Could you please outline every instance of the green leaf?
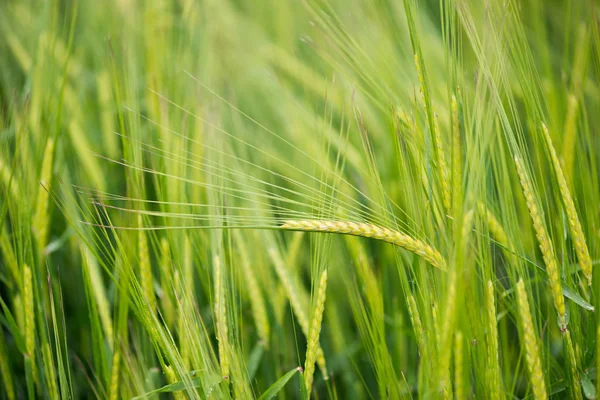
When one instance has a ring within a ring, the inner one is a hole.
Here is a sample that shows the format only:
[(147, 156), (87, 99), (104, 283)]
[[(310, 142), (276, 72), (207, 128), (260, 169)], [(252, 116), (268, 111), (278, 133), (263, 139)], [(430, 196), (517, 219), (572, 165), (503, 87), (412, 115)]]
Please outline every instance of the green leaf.
[(587, 399), (596, 399), (597, 395), (595, 386), (586, 374), (584, 374), (586, 373), (582, 374), (581, 383), (584, 395)]
[(562, 291), (564, 295), (564, 296), (568, 298), (583, 308), (591, 311), (595, 311), (594, 307), (584, 299), (575, 291), (569, 287), (564, 283), (562, 283)]
[(258, 369), (259, 364), (262, 359), (264, 352), (264, 346), (262, 342), (258, 342), (255, 346), (251, 353), (250, 353), (247, 365), (248, 377), (251, 382), (254, 378)]
[[(160, 393), (168, 393), (186, 390), (188, 386), (186, 382), (181, 381), (166, 385), (158, 389), (153, 390), (142, 395), (132, 398), (132, 400), (136, 400), (149, 397), (154, 396)], [(211, 387), (212, 387), (218, 384), (222, 381), (222, 377), (213, 373), (209, 378), (209, 382)], [(192, 387), (195, 388), (201, 387), (202, 382), (201, 378), (198, 377), (191, 379)], [(194, 376), (201, 371), (192, 371), (189, 375)]]
[(267, 400), (271, 399), (278, 394), (281, 390), (288, 382), (297, 372), (303, 372), (302, 367), (296, 367), (288, 372), (280, 378), (263, 393), (259, 399), (260, 400)]

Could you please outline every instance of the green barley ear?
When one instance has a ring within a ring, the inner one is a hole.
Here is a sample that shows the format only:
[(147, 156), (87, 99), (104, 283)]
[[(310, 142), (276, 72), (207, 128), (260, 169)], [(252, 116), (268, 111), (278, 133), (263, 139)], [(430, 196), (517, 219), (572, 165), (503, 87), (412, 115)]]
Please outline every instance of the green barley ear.
[(32, 271), (28, 265), (23, 265), (23, 311), (24, 319), (25, 341), (27, 356), (30, 358), (33, 369), (33, 375), (36, 382), (37, 382), (37, 376), (35, 359), (36, 349), (36, 330), (35, 321), (34, 298), (33, 290)]
[(447, 213), (450, 213), (452, 200), (451, 199), (450, 186), (448, 168), (444, 154), (444, 150), (442, 145), (442, 141), (437, 114), (434, 114), (434, 125), (435, 147), (435, 151), (438, 168), (438, 172), (442, 194), (443, 205)]
[(120, 351), (117, 347), (114, 351), (112, 359), (112, 365), (110, 383), (109, 400), (117, 400), (119, 397), (120, 368), (121, 359), (121, 355)]
[(172, 327), (174, 324), (176, 316), (176, 308), (173, 299), (174, 278), (172, 262), (171, 252), (168, 240), (164, 237), (162, 237), (160, 243), (161, 254), (160, 263), (160, 271), (161, 287), (164, 291), (160, 297), (161, 309), (168, 327)]
[(36, 200), (36, 207), (33, 219), (33, 232), (37, 241), (39, 253), (43, 255), (43, 251), (47, 244), (48, 229), (49, 223), (49, 188), (51, 184), (54, 160), (55, 144), (54, 140), (51, 136), (47, 141), (43, 157), (42, 165), (40, 173), (40, 185)]
[(514, 160), (516, 168), (520, 181), (522, 189), (533, 225), (546, 268), (555, 308), (558, 313), (559, 323), (562, 330), (566, 329), (566, 311), (560, 278), (560, 275), (552, 241), (547, 232), (529, 176), (520, 158), (515, 156)]
[(401, 232), (368, 223), (341, 221), (313, 220), (286, 220), (281, 226), (282, 229), (316, 232), (335, 233), (372, 238), (396, 245), (417, 254), (432, 265), (443, 270), (447, 269), (445, 260), (438, 250), (419, 240), (411, 237)]
[(15, 394), (13, 380), (9, 364), (9, 361), (6, 350), (4, 335), (2, 331), (0, 331), (0, 377), (3, 384), (4, 389), (6, 396), (9, 400), (15, 400)]
[(588, 286), (592, 284), (592, 261), (588, 249), (585, 238), (575, 206), (558, 158), (546, 125), (542, 125), (542, 132), (558, 184), (566, 214), (569, 227), (573, 241), (577, 257), (581, 268), (588, 282)]
[[(169, 384), (174, 384), (180, 381), (177, 376), (173, 368), (169, 365), (165, 365), (164, 367), (164, 371), (166, 379)], [(183, 391), (180, 390), (172, 392), (173, 398), (176, 400), (182, 400), (186, 399), (186, 397)]]
[(154, 294), (154, 290), (153, 277), (148, 244), (148, 240), (144, 228), (142, 215), (138, 213), (138, 227), (140, 228), (138, 232), (138, 248), (139, 256), (140, 278), (142, 290), (151, 310), (154, 312), (156, 311), (156, 300)]
[(223, 273), (220, 257), (216, 256), (213, 259), (213, 264), (215, 300), (214, 301), (216, 326), (216, 330), (221, 371), (223, 379), (229, 379), (230, 372), (229, 353), (229, 333), (227, 321), (227, 308), (225, 302), (225, 293)]
[(239, 249), (241, 258), (240, 263), (243, 273), (243, 278), (246, 282), (246, 286), (248, 290), (250, 303), (259, 338), (267, 349), (269, 348), (270, 329), (270, 325), (262, 292), (257, 280), (256, 275), (251, 266), (247, 249), (243, 239), (239, 231), (235, 230), (233, 233), (235, 242)]
[(521, 278), (517, 284), (517, 299), (522, 331), (522, 339), (525, 349), (525, 355), (531, 383), (533, 390), (534, 399), (539, 400), (544, 400), (548, 398), (546, 390), (544, 375), (543, 374), (538, 341), (535, 331), (531, 314), (527, 293), (524, 282)]
[[(302, 286), (295, 284), (286, 267), (285, 263), (277, 249), (273, 247), (269, 247), (267, 251), (276, 272), (284, 288), (292, 309), (297, 319), (303, 334), (308, 338), (310, 328), (306, 309), (308, 306), (308, 295), (302, 290)], [(316, 353), (316, 361), (324, 376), (328, 376), (324, 354), (319, 344)]]
[(464, 378), (463, 341), (463, 337), (462, 332), (458, 331), (455, 336), (454, 357), (454, 367), (455, 379), (454, 394), (456, 399), (466, 399), (465, 393)]
[(500, 372), (498, 334), (494, 288), (492, 281), (488, 280), (485, 293), (486, 305), (488, 320), (488, 353), (487, 357), (488, 361), (486, 370), (487, 376), (487, 381), (489, 385), (489, 389), (490, 399), (495, 400), (501, 400), (501, 376)]
[[(460, 207), (460, 203), (462, 188), (462, 156), (461, 145), (460, 122), (459, 105), (456, 96), (452, 95), (451, 105), (452, 127), (452, 167), (451, 171), (452, 193), (453, 206), (455, 213)], [(460, 92), (457, 88), (457, 92), (460, 93)]]
[(568, 362), (570, 369), (571, 382), (570, 386), (571, 392), (571, 396), (576, 400), (582, 400), (583, 398), (580, 383), (580, 379), (579, 372), (577, 366), (577, 361), (575, 351), (571, 337), (570, 331), (567, 329), (563, 335), (563, 339), (564, 345), (567, 350), (567, 354)]
[(315, 365), (319, 347), (319, 339), (321, 328), (325, 304), (328, 273), (326, 268), (322, 273), (320, 278), (312, 321), (309, 333), (306, 357), (304, 372), (305, 382), (307, 392), (311, 393), (314, 375)]

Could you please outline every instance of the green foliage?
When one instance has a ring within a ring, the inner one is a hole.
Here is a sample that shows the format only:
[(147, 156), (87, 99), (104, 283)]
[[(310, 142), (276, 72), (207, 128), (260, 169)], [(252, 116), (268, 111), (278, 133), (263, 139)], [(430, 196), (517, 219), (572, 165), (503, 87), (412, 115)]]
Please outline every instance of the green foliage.
[(541, 0), (410, 0), (400, 1), (334, 0), (270, 1), (240, 0), (145, 0), (70, 1), (8, 0), (0, 5), (0, 399), (43, 398), (299, 398), (595, 398), (600, 388), (598, 376), (600, 343), (600, 260), (600, 6), (593, 1)]

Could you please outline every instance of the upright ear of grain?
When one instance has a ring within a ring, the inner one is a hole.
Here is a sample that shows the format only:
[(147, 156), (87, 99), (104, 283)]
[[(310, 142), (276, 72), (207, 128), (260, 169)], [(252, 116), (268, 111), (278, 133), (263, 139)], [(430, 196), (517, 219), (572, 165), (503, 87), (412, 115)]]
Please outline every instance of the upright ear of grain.
[(148, 244), (148, 240), (144, 229), (142, 215), (138, 214), (138, 227), (140, 228), (138, 232), (138, 245), (139, 259), (140, 277), (142, 290), (145, 297), (148, 302), (149, 306), (153, 312), (156, 311), (156, 300), (154, 294), (153, 277)]
[(485, 293), (488, 322), (488, 361), (486, 370), (490, 399), (495, 400), (501, 400), (501, 378), (499, 360), (499, 352), (498, 335), (494, 289), (492, 281), (488, 280)]
[(570, 375), (571, 379), (570, 390), (572, 398), (576, 400), (582, 400), (583, 398), (581, 388), (579, 373), (577, 365), (577, 360), (576, 356), (575, 351), (571, 337), (570, 331), (566, 330), (563, 335), (564, 346), (566, 347), (567, 351), (568, 362), (570, 369)]
[[(308, 306), (308, 296), (294, 285), (281, 256), (277, 250), (272, 247), (268, 249), (269, 258), (270, 257), (276, 272), (285, 290), (294, 314), (295, 314), (303, 334), (307, 337), (309, 337), (309, 323), (306, 309)], [(324, 354), (321, 347), (319, 345), (316, 351), (316, 361), (324, 376), (328, 376)]]
[(319, 348), (319, 340), (325, 304), (328, 275), (327, 268), (322, 273), (319, 283), (313, 316), (309, 333), (304, 373), (307, 392), (310, 393), (312, 388), (316, 360)]
[(36, 201), (36, 206), (33, 219), (33, 233), (36, 238), (40, 254), (42, 254), (47, 244), (47, 240), (49, 223), (49, 195), (48, 191), (52, 178), (52, 172), (54, 161), (55, 144), (54, 140), (51, 136), (47, 141), (43, 156), (42, 167), (40, 173), (40, 184)]
[(23, 307), (25, 338), (25, 344), (27, 355), (30, 359), (33, 370), (34, 379), (37, 381), (36, 354), (36, 336), (35, 313), (34, 304), (33, 281), (31, 268), (27, 265), (23, 265)]
[(533, 391), (533, 395), (536, 400), (545, 400), (548, 398), (546, 390), (545, 381), (542, 369), (538, 340), (535, 332), (525, 285), (521, 278), (517, 284), (517, 299), (521, 325), (522, 335), (521, 339), (525, 348), (525, 355), (527, 366), (530, 376), (530, 380)]
[(554, 302), (555, 309), (558, 312), (561, 329), (566, 329), (566, 311), (562, 289), (559, 270), (552, 241), (547, 232), (529, 176), (520, 158), (515, 156), (514, 161), (529, 212), (544, 261)]
[(246, 246), (240, 232), (236, 230), (233, 234), (236, 245), (239, 249), (240, 257), (240, 265), (242, 269), (243, 278), (246, 282), (252, 312), (259, 338), (264, 344), (265, 348), (269, 348), (270, 329), (270, 325), (266, 309), (264, 298), (255, 273), (252, 268)]
[(213, 266), (215, 294), (214, 305), (215, 309), (216, 329), (219, 355), (222, 377), (227, 380), (229, 377), (230, 362), (229, 364), (229, 332), (227, 322), (227, 308), (225, 303), (224, 280), (220, 257), (216, 256), (213, 259)]
[(120, 369), (121, 357), (120, 348), (119, 350), (118, 345), (114, 350), (112, 359), (111, 376), (110, 381), (109, 400), (118, 400), (119, 398)]
[(463, 336), (461, 331), (458, 331), (455, 336), (454, 357), (454, 371), (455, 377), (454, 394), (456, 399), (465, 399), (464, 369), (463, 348)]
[(579, 263), (582, 270), (588, 282), (588, 286), (592, 284), (592, 262), (578, 214), (564, 175), (557, 155), (547, 128), (543, 124), (542, 129), (543, 136), (550, 156), (554, 171), (558, 184), (566, 214), (570, 231)]
[(4, 334), (0, 330), (0, 378), (3, 385), (6, 396), (9, 400), (15, 400), (15, 394), (13, 380), (11, 373), (9, 361), (6, 349)]

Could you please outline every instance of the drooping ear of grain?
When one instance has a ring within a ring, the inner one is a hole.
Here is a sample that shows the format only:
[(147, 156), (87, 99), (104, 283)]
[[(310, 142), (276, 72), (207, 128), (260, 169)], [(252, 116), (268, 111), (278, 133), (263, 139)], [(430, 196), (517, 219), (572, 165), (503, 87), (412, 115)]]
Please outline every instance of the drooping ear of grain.
[(584, 274), (588, 281), (588, 285), (592, 285), (592, 262), (576, 208), (569, 189), (564, 175), (549, 132), (545, 125), (542, 125), (542, 132), (551, 161), (558, 185), (566, 214), (569, 227), (579, 264)]
[(547, 232), (545, 224), (529, 176), (520, 158), (515, 156), (514, 161), (529, 212), (544, 261), (555, 308), (559, 316), (559, 323), (564, 330), (566, 327), (566, 311), (560, 278), (559, 270), (552, 241)]
[(326, 294), (328, 274), (327, 269), (322, 272), (317, 291), (317, 295), (313, 312), (313, 317), (309, 332), (305, 365), (304, 374), (306, 389), (309, 394), (311, 392), (314, 377), (315, 363), (320, 346), (319, 345), (319, 339), (325, 305)]
[(368, 223), (322, 220), (287, 220), (281, 226), (282, 229), (317, 232), (347, 234), (355, 236), (359, 236), (377, 239), (392, 244), (410, 251), (420, 256), (434, 266), (444, 270), (446, 267), (446, 263), (442, 255), (436, 249), (425, 243), (400, 232)]
[(537, 336), (534, 327), (527, 293), (524, 282), (521, 278), (517, 284), (517, 298), (519, 317), (521, 324), (522, 341), (524, 345), (525, 355), (527, 366), (529, 372), (531, 385), (533, 390), (533, 395), (536, 400), (545, 400), (548, 398), (546, 390), (546, 386), (541, 361)]

